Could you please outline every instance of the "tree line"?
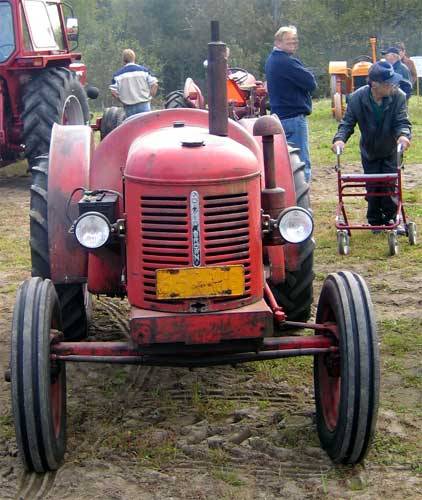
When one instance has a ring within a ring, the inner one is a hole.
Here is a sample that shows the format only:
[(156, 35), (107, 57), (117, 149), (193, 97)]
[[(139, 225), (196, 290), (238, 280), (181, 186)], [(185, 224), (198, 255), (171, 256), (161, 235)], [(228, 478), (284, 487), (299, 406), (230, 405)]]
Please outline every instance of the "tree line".
[(79, 20), (80, 32), (79, 48), (88, 67), (89, 81), (100, 89), (99, 107), (112, 104), (108, 86), (113, 72), (121, 66), (121, 53), (124, 48), (133, 48), (138, 56), (137, 61), (149, 67), (160, 80), (161, 96), (182, 86), (186, 77), (190, 76), (203, 87), (205, 76), (203, 62), (207, 55), (207, 46), (210, 36), (210, 20), (220, 20), (221, 39), (230, 46), (230, 65), (247, 69), (259, 79), (264, 79), (263, 69), (266, 59), (273, 46), (273, 34), (281, 25), (294, 24), (299, 29), (300, 45), (298, 55), (306, 65), (313, 69), (318, 78), (320, 95), (326, 95), (328, 88), (327, 68), (330, 60), (347, 60), (350, 64), (356, 56), (370, 55), (369, 36), (377, 36), (379, 49), (401, 41), (406, 43), (409, 55), (422, 55), (422, 2), (417, 0), (339, 0), (82, 0), (72, 0), (72, 5)]

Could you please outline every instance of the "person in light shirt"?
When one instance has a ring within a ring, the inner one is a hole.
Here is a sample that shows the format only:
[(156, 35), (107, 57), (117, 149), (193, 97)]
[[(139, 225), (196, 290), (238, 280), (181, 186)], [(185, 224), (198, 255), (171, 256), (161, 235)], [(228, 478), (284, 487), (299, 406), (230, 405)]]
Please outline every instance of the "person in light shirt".
[(150, 103), (151, 99), (156, 95), (158, 88), (158, 82), (157, 78), (153, 76), (147, 67), (137, 64), (135, 52), (131, 49), (125, 49), (123, 52), (123, 58), (124, 66), (114, 73), (110, 87), (112, 95), (122, 103), (127, 117), (140, 113), (151, 111)]

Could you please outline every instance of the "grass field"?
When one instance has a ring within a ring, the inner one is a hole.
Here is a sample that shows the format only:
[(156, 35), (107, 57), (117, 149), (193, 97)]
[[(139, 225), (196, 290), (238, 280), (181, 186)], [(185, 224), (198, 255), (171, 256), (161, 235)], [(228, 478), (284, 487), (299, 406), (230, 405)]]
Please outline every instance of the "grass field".
[[(326, 99), (322, 100), (314, 101), (313, 112), (310, 118), (310, 141), (312, 162), (317, 165), (327, 165), (335, 163), (335, 158), (330, 149), (333, 137), (337, 129), (338, 123), (332, 118), (330, 110), (330, 101)], [(412, 123), (412, 130), (413, 136), (412, 145), (406, 154), (406, 162), (410, 164), (422, 164), (422, 98), (412, 97), (409, 102), (409, 116)], [(359, 148), (358, 146), (360, 134), (357, 126), (355, 133), (348, 142), (342, 160), (346, 164), (352, 162), (360, 162)]]
[[(368, 283), (376, 311), (381, 353), (381, 397), (376, 439), (363, 467), (338, 467), (321, 458), (313, 417), (313, 359), (308, 357), (249, 364), (235, 370), (224, 368), (212, 370), (153, 369), (83, 365), (70, 366), (68, 374), (69, 442), (65, 465), (59, 472), (48, 498), (58, 498), (66, 491), (65, 498), (139, 498), (139, 488), (157, 493), (154, 498), (236, 499), (275, 498), (320, 498), (332, 500), (340, 498), (419, 498), (422, 493), (422, 452), (420, 436), (422, 425), (422, 340), (422, 244), (409, 246), (405, 237), (400, 240), (400, 255), (388, 257), (385, 234), (373, 235), (369, 231), (353, 234), (350, 256), (338, 256), (334, 222), (336, 191), (335, 157), (329, 148), (338, 123), (331, 117), (329, 100), (314, 102), (314, 112), (310, 118), (310, 133), (313, 176), (311, 195), (315, 224), (315, 309), (320, 289), (327, 274), (345, 269), (360, 273)], [(9, 334), (12, 310), (18, 284), (31, 273), (28, 241), (29, 183), (26, 161), (0, 170), (0, 209), (3, 213), (0, 226), (0, 375), (9, 361)], [(16, 455), (8, 384), (0, 379), (0, 498), (14, 498), (21, 471)], [(412, 97), (410, 111), (414, 126), (414, 140), (405, 160), (405, 203), (410, 216), (422, 229), (422, 132), (421, 103)], [(95, 330), (105, 333), (118, 327), (125, 313), (120, 302), (110, 303), (102, 299), (96, 302)], [(350, 141), (343, 157), (344, 168), (359, 169), (358, 131)], [(354, 217), (364, 217), (365, 201), (350, 201)], [(230, 440), (239, 432), (252, 437), (236, 447)], [(201, 435), (201, 431), (222, 444), (212, 448)]]

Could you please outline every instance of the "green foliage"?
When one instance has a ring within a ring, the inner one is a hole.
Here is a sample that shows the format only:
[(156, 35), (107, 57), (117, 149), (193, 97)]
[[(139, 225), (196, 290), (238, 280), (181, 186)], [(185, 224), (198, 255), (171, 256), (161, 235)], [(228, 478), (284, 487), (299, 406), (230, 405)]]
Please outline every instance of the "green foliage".
[(369, 36), (378, 36), (379, 48), (402, 40), (406, 42), (410, 54), (422, 53), (422, 40), (419, 35), (422, 18), (422, 3), (417, 0), (358, 0), (351, 2), (344, 0), (92, 0), (71, 0), (80, 25), (80, 49), (88, 66), (90, 82), (101, 88), (99, 107), (112, 104), (108, 86), (113, 72), (121, 66), (121, 51), (129, 46), (137, 52), (139, 62), (149, 67), (159, 77), (162, 96), (174, 89), (181, 88), (186, 77), (191, 77), (205, 89), (205, 74), (202, 63), (207, 57), (207, 44), (209, 40), (210, 20), (215, 19), (220, 21), (221, 38), (231, 47), (230, 65), (247, 69), (258, 78), (262, 79), (265, 61), (273, 45), (273, 34), (280, 25), (297, 24), (300, 40), (299, 58), (314, 69), (319, 78), (322, 93), (327, 93), (327, 68), (330, 60), (347, 60), (350, 64), (355, 56), (370, 53)]

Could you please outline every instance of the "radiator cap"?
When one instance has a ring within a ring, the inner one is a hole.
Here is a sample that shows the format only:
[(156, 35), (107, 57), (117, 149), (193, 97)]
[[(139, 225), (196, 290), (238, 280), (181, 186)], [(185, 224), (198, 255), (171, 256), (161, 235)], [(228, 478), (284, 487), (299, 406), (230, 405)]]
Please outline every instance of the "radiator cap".
[(185, 138), (187, 139), (183, 139), (181, 143), (183, 147), (195, 148), (196, 147), (204, 146), (205, 144), (204, 140), (200, 138)]

